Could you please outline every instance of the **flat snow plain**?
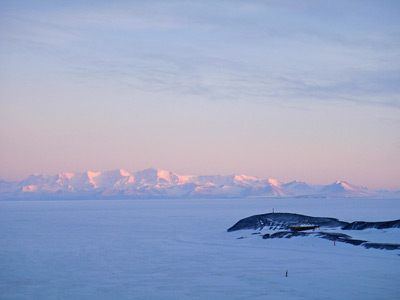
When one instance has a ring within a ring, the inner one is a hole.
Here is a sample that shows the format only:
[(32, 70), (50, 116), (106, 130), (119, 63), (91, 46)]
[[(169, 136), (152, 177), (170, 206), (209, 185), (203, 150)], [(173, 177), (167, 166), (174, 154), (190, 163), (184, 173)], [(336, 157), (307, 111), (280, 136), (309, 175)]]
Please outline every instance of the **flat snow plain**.
[[(331, 241), (310, 236), (285, 239), (264, 240), (251, 229), (229, 233), (225, 231), (239, 220), (252, 215), (272, 212), (290, 212), (315, 216), (334, 217), (346, 221), (381, 221), (398, 219), (400, 215), (400, 199), (191, 199), (169, 200), (5, 201), (0, 202), (0, 299), (61, 299), (71, 300), (79, 299), (318, 299), (400, 299), (400, 251), (376, 250), (337, 242), (335, 247)], [(370, 229), (353, 237), (379, 242), (400, 243), (400, 229), (380, 230)]]

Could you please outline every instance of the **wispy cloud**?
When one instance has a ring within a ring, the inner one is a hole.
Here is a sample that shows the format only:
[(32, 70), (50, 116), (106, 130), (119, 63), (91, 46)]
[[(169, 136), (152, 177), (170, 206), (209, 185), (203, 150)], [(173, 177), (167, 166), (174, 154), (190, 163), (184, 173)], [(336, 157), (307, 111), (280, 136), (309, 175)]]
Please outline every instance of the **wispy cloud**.
[[(234, 1), (233, 5), (224, 1), (217, 5), (174, 2), (158, 2), (154, 5), (138, 2), (132, 5), (122, 3), (94, 8), (74, 8), (60, 12), (29, 12), (3, 16), (1, 44), (19, 51), (34, 51), (45, 60), (47, 55), (56, 57), (63, 66), (64, 71), (72, 76), (84, 78), (101, 78), (126, 84), (136, 88), (151, 91), (157, 90), (177, 95), (194, 95), (212, 99), (227, 98), (260, 101), (296, 102), (303, 101), (347, 101), (400, 107), (399, 88), (400, 53), (399, 49), (400, 39), (383, 29), (397, 30), (395, 25), (374, 30), (364, 30), (357, 23), (369, 21), (359, 16), (354, 22), (345, 18), (338, 20), (330, 18), (324, 23), (325, 12), (316, 9), (311, 16), (304, 6), (297, 4), (292, 8), (283, 4)], [(355, 27), (344, 32), (339, 20)], [(352, 17), (347, 11), (345, 17)], [(338, 11), (332, 15), (340, 16)]]

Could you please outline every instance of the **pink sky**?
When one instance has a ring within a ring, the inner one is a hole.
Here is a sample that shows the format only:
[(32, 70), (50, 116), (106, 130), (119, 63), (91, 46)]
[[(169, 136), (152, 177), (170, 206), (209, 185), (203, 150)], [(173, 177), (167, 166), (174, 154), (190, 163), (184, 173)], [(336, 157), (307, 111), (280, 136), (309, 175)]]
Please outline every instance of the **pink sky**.
[(94, 6), (83, 1), (75, 4), (62, 5), (50, 2), (22, 5), (12, 2), (2, 4), (0, 12), (0, 147), (0, 178), (7, 180), (22, 179), (35, 172), (49, 173), (110, 170), (120, 168), (135, 171), (151, 167), (161, 168), (184, 174), (244, 174), (289, 181), (294, 179), (314, 183), (328, 184), (339, 179), (373, 188), (400, 189), (400, 104), (398, 78), (400, 63), (397, 4), (366, 1), (362, 7), (342, 0), (331, 3), (314, 1), (311, 6), (295, 2), (291, 7), (280, 2), (267, 5), (260, 2), (237, 2), (233, 5), (217, 7), (207, 1), (197, 5), (184, 4), (159, 6), (150, 1), (132, 4), (122, 0), (111, 6), (105, 3)]

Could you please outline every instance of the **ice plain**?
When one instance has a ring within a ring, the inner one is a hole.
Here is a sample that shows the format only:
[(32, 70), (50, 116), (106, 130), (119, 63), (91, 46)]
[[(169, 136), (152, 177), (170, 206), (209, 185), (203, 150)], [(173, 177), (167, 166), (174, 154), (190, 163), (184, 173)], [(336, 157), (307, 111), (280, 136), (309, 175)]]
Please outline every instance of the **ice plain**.
[[(400, 199), (347, 198), (343, 199), (300, 199), (277, 198), (273, 199), (202, 199), (130, 200), (20, 201), (0, 201), (0, 299), (235, 299), (400, 299), (400, 251), (370, 249), (342, 243), (338, 243), (313, 237), (264, 240), (252, 230), (229, 232), (225, 231), (240, 219), (253, 215), (271, 212), (290, 212), (315, 216), (334, 217), (346, 221), (381, 221), (398, 219), (400, 215)], [(373, 229), (356, 233), (360, 237), (371, 241), (400, 243), (400, 229), (394, 228), (380, 231)]]

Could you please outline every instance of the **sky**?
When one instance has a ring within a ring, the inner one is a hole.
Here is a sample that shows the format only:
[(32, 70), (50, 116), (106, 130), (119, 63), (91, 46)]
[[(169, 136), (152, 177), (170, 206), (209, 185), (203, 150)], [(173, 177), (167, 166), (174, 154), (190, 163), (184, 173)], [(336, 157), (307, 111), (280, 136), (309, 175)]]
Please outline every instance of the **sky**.
[(287, 181), (296, 180), (319, 184), (330, 184), (338, 179), (375, 189), (400, 189), (400, 1), (375, 1), (297, 1), (241, 1), (237, 0), (223, 1), (26, 1), (0, 1), (0, 178), (6, 180), (20, 180), (32, 174), (108, 170), (122, 168), (132, 172), (151, 167), (162, 168), (181, 174), (244, 174)]

